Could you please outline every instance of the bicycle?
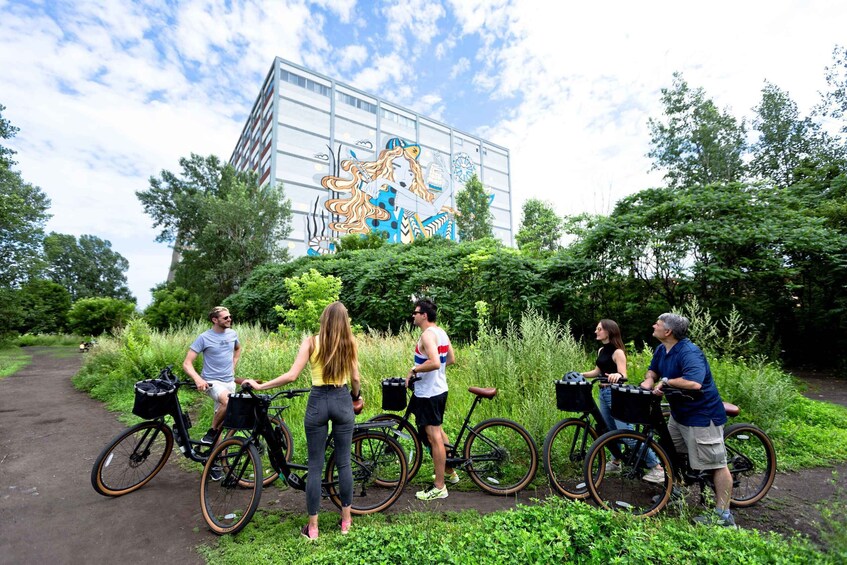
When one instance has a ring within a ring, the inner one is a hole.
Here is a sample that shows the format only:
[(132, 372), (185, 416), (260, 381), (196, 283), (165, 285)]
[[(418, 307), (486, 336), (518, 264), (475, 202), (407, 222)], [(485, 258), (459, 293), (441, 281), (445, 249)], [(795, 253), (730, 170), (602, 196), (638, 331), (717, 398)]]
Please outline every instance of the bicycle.
[[(249, 523), (260, 501), (263, 484), (259, 481), (250, 481), (249, 476), (262, 476), (262, 463), (256, 447), (262, 439), (267, 444), (267, 455), (271, 466), (287, 485), (297, 490), (305, 491), (306, 477), (307, 465), (291, 463), (285, 458), (281, 438), (268, 414), (270, 403), (280, 395), (289, 399), (309, 393), (311, 389), (294, 389), (284, 390), (274, 395), (257, 395), (248, 387), (242, 385), (242, 394), (230, 395), (225, 426), (248, 430), (247, 437), (230, 437), (223, 440), (213, 448), (202, 473), (200, 493), (201, 508), (204, 519), (212, 532), (219, 535), (237, 533)], [(406, 483), (407, 463), (402, 447), (387, 431), (388, 424), (378, 423), (359, 423), (354, 426), (351, 454), (354, 494), (351, 512), (358, 515), (375, 513), (390, 507), (401, 495)], [(327, 439), (327, 460), (322, 485), (325, 495), (340, 509), (341, 503), (336, 464), (337, 458), (331, 433)], [(217, 468), (225, 475), (216, 482), (213, 472)]]
[(562, 411), (571, 412), (582, 412), (579, 417), (562, 419), (551, 428), (545, 438), (542, 450), (543, 465), (551, 486), (557, 493), (574, 500), (584, 499), (589, 496), (583, 472), (583, 464), (589, 447), (599, 436), (609, 431), (593, 395), (593, 385), (598, 382), (602, 384), (609, 383), (605, 375), (588, 380), (583, 379), (581, 373), (578, 380), (573, 373), (567, 373), (564, 379), (555, 381), (556, 387), (557, 408)]
[[(714, 491), (711, 471), (702, 471), (690, 468), (687, 455), (676, 453), (661, 407), (661, 398), (650, 391), (637, 387), (612, 386), (612, 412), (617, 419), (643, 425), (642, 431), (617, 430), (606, 433), (596, 440), (587, 454), (583, 471), (591, 497), (602, 507), (611, 510), (624, 510), (636, 515), (652, 516), (664, 508), (672, 497), (676, 484), (699, 484), (702, 502), (707, 487)], [(763, 430), (749, 423), (738, 423), (724, 427), (724, 442), (727, 454), (727, 464), (733, 479), (733, 488), (729, 504), (734, 507), (748, 507), (761, 500), (773, 484), (776, 470), (776, 456), (772, 441)], [(647, 447), (653, 450), (665, 469), (665, 480), (660, 485), (643, 480)], [(619, 474), (605, 473), (605, 463), (610, 454), (610, 446), (623, 441), (630, 445), (624, 450)], [(691, 392), (665, 386), (663, 390), (666, 396), (680, 395), (691, 400)], [(739, 407), (728, 403), (723, 403), (728, 417), (739, 415)]]
[[(534, 441), (526, 429), (516, 422), (501, 418), (488, 419), (474, 426), (470, 425), (471, 416), (479, 403), (484, 399), (493, 399), (497, 393), (497, 388), (469, 387), (468, 391), (475, 396), (454, 444), (444, 444), (447, 452), (446, 466), (466, 471), (473, 482), (486, 492), (496, 495), (509, 495), (524, 489), (534, 479), (538, 466), (538, 452)], [(397, 377), (383, 381), (383, 410), (405, 410), (403, 417), (385, 413), (372, 417), (367, 421), (390, 423), (409, 460), (408, 482), (416, 475), (420, 468), (422, 460), (422, 442), (416, 429), (409, 421), (413, 406), (406, 402), (405, 378)], [(412, 377), (411, 383), (420, 379)]]
[[(136, 383), (136, 401), (132, 412), (146, 420), (122, 431), (109, 442), (95, 460), (90, 477), (91, 484), (95, 491), (104, 496), (115, 497), (131, 493), (141, 488), (160, 472), (169, 458), (175, 441), (184, 457), (199, 463), (205, 463), (212, 447), (191, 438), (188, 431), (192, 426), (189, 415), (183, 412), (178, 397), (178, 389), (184, 386), (197, 388), (193, 381), (181, 381), (172, 373), (172, 365), (161, 370), (157, 378)], [(287, 407), (273, 407), (277, 411), (273, 424), (280, 436), (286, 456), (290, 459), (292, 451), (292, 443), (290, 431), (279, 413)], [(263, 480), (267, 485), (275, 479), (276, 475), (267, 475)], [(170, 416), (174, 422), (172, 427), (165, 422), (165, 416)], [(228, 430), (227, 436), (235, 434), (236, 430)]]

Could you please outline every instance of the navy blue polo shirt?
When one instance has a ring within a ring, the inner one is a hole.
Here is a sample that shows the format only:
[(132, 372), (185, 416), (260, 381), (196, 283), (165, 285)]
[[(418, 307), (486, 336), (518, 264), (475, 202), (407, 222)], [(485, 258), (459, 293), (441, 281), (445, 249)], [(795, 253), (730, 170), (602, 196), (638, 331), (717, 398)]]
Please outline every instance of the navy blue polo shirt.
[(715, 385), (709, 365), (702, 351), (686, 337), (674, 345), (669, 352), (662, 343), (655, 350), (649, 369), (658, 374), (660, 379), (665, 377), (669, 379), (680, 378), (699, 383), (701, 387), (700, 391), (695, 391), (693, 400), (672, 396), (668, 397), (673, 418), (679, 423), (687, 426), (706, 427), (712, 422), (716, 425), (724, 425), (727, 419), (722, 400)]

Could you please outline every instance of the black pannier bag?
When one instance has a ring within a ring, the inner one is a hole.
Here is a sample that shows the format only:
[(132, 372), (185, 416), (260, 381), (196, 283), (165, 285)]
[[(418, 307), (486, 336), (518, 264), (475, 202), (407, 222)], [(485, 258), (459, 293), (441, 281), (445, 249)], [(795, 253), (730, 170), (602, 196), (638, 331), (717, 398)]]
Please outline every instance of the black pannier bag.
[(177, 388), (175, 384), (162, 379), (148, 379), (140, 381), (135, 384), (135, 399), (132, 413), (144, 419), (151, 419), (167, 415), (176, 414)]

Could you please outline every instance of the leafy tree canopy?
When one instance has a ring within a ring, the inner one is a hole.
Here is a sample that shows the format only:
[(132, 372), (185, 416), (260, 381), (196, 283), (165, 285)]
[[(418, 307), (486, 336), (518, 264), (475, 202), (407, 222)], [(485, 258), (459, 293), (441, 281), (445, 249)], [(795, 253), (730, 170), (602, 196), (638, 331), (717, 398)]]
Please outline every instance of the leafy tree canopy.
[(120, 254), (112, 250), (110, 241), (91, 235), (81, 235), (77, 241), (76, 236), (51, 232), (44, 240), (44, 249), (48, 276), (55, 282), (62, 285), (68, 292), (73, 300), (94, 297), (107, 297), (135, 301), (128, 288), (125, 273), (129, 267), (128, 261)]
[(68, 312), (71, 307), (71, 297), (66, 289), (61, 285), (49, 280), (39, 279), (33, 279), (24, 284), (18, 292), (17, 306), (20, 311), (21, 319), (16, 329), (21, 333), (58, 333), (66, 330)]
[(89, 335), (96, 336), (106, 332), (111, 332), (115, 329), (121, 328), (132, 318), (136, 306), (130, 302), (113, 298), (85, 298), (75, 302), (68, 313), (68, 321), (72, 330), (81, 335)]
[[(11, 124), (7, 119), (3, 118), (2, 113), (5, 108), (1, 103), (0, 106), (0, 139), (10, 139), (15, 136), (19, 129)], [(9, 168), (15, 163), (10, 158), (17, 152), (0, 144), (0, 168)]]
[(661, 89), (664, 119), (648, 119), (652, 147), (648, 155), (654, 162), (652, 169), (665, 171), (665, 179), (671, 187), (702, 185), (721, 181), (728, 182), (741, 180), (744, 174), (743, 155), (745, 148), (745, 126), (743, 120), (739, 122), (726, 111), (720, 111), (702, 88), (692, 89), (678, 72), (673, 74), (673, 87)]
[(535, 255), (557, 251), (560, 247), (559, 241), (562, 235), (563, 219), (557, 215), (549, 202), (533, 199), (529, 199), (524, 203), (521, 222), (516, 238), (517, 245), (520, 250)]
[(41, 249), (45, 225), (50, 216), (47, 211), (50, 205), (50, 201), (40, 188), (23, 181), (19, 173), (4, 166), (0, 168), (0, 246), (0, 286), (13, 287), (38, 274), (42, 267), (41, 258)]
[(474, 175), (458, 193), (456, 200), (457, 207), (459, 214), (456, 220), (460, 239), (464, 241), (473, 241), (493, 236), (493, 216), (490, 210), (490, 199), (478, 177)]
[(144, 318), (151, 327), (161, 330), (167, 330), (172, 327), (178, 327), (196, 320), (203, 319), (204, 315), (203, 307), (199, 298), (191, 293), (186, 289), (179, 287), (172, 283), (163, 283), (152, 290), (153, 302), (144, 310)]

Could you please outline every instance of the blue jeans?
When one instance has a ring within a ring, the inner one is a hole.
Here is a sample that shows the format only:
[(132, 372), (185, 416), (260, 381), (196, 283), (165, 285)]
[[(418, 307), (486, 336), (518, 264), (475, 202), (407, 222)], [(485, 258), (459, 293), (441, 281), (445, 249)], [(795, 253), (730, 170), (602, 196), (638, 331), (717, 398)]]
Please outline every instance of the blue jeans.
[[(611, 387), (601, 387), (599, 395), (600, 402), (598, 407), (609, 430), (610, 431), (618, 429), (625, 429), (634, 430), (634, 425), (613, 418), (611, 412)], [(659, 464), (658, 458), (652, 449), (648, 449), (646, 459), (647, 466), (652, 469)], [(628, 446), (633, 447), (632, 440), (624, 441)]]
[(328, 421), (333, 423), (332, 430), (338, 471), (339, 489), (342, 506), (347, 507), (352, 504), (353, 488), (352, 472), (350, 463), (352, 436), (355, 419), (349, 390), (346, 385), (341, 387), (313, 387), (309, 395), (304, 422), (308, 451), (308, 473), (306, 484), (307, 511), (310, 516), (317, 515), (320, 507), (322, 486), (323, 471), (328, 433)]

